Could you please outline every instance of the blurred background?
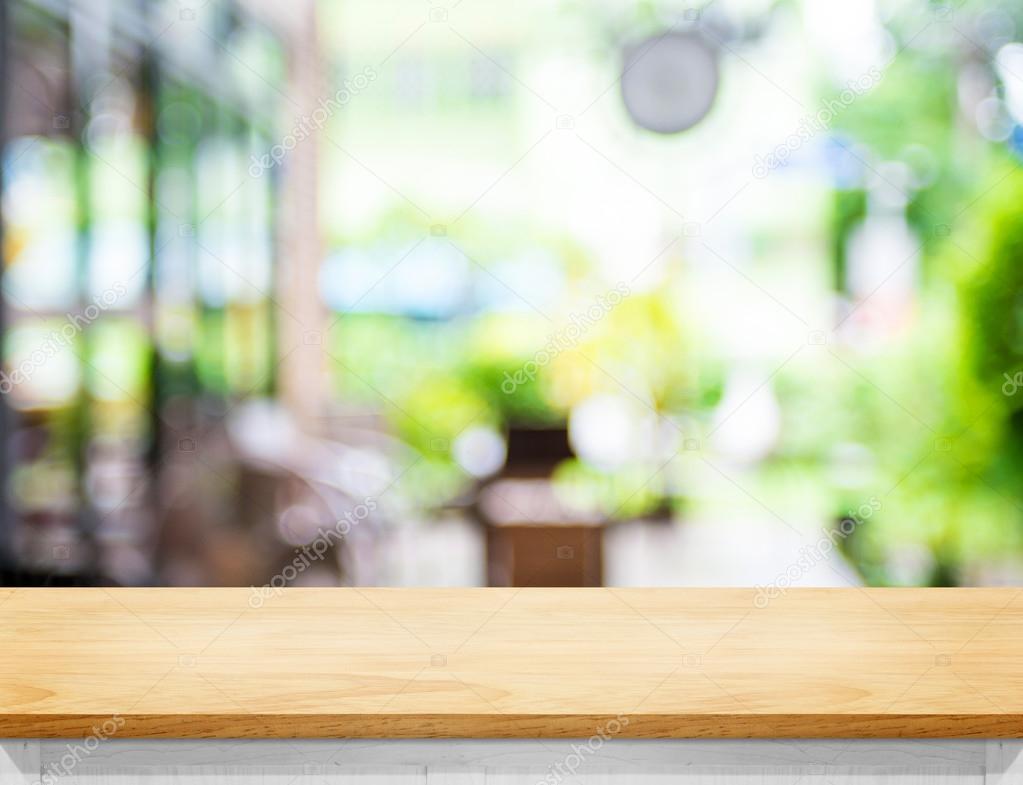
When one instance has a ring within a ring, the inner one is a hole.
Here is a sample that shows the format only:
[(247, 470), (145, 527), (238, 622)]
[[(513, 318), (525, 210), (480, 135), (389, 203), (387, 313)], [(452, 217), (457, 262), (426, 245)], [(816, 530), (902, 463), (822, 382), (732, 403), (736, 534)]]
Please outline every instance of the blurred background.
[(2, 300), (0, 577), (5, 585), (244, 585), (259, 604), (284, 585), (757, 585), (765, 601), (793, 586), (1002, 584), (1023, 582), (1023, 9), (1018, 2), (764, 0), (485, 3), (480, 0), (7, 0), (2, 5)]

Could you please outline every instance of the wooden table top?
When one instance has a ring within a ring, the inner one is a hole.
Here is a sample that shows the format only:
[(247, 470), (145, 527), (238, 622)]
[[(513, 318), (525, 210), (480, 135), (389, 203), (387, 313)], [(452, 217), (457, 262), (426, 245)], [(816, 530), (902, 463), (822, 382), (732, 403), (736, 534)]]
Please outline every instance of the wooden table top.
[(490, 737), (588, 737), (598, 735), (640, 738), (727, 737), (1023, 737), (1023, 589), (793, 589), (773, 597), (753, 589), (290, 589), (259, 593), (243, 589), (0, 589), (0, 737), (85, 737), (112, 719), (119, 737)]

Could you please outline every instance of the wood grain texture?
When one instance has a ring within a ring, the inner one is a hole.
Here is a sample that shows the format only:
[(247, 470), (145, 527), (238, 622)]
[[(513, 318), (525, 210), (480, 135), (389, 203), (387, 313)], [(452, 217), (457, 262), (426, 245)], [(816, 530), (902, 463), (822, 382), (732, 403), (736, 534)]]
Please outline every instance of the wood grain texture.
[(248, 589), (0, 589), (0, 737), (86, 737), (114, 721), (116, 738), (453, 738), (588, 738), (596, 734), (636, 738), (822, 738), (1023, 737), (1023, 589), (793, 589), (767, 601), (752, 589), (285, 589), (255, 598)]

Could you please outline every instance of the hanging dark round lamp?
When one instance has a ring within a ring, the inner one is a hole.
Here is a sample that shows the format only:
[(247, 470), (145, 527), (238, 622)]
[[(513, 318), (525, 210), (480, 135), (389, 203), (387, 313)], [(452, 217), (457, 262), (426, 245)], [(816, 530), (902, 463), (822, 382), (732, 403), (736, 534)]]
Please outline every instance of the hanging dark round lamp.
[(717, 50), (700, 34), (693, 32), (667, 32), (624, 47), (621, 83), (622, 98), (629, 115), (639, 127), (662, 134), (672, 134), (687, 130), (704, 118), (711, 108), (718, 88), (719, 70)]

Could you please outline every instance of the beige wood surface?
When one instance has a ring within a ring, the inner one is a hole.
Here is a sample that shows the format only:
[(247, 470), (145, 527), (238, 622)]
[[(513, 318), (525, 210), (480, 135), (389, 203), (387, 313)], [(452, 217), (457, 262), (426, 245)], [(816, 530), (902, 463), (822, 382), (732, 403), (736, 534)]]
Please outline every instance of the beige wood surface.
[(0, 589), (0, 738), (104, 735), (179, 738), (220, 737), (612, 737), (1023, 737), (1023, 589), (794, 589), (768, 600), (754, 589), (285, 589), (255, 598), (250, 589)]

